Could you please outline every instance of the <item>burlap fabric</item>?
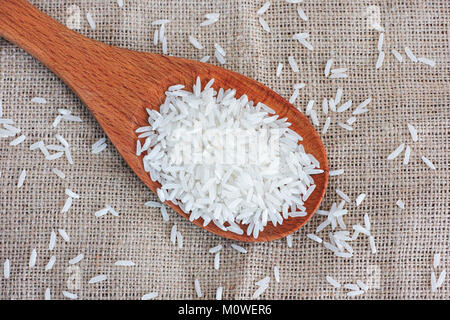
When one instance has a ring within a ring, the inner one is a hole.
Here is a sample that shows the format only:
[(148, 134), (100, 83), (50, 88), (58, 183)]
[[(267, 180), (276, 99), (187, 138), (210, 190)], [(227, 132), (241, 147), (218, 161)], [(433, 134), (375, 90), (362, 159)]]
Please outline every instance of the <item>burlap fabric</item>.
[[(344, 98), (359, 102), (372, 95), (371, 111), (358, 117), (352, 133), (335, 125), (351, 116), (350, 111), (333, 117), (333, 124), (324, 139), (332, 169), (345, 168), (345, 174), (332, 178), (322, 208), (326, 209), (339, 199), (334, 190), (339, 187), (353, 199), (362, 192), (368, 194), (361, 206), (349, 205), (348, 225), (362, 222), (364, 212), (370, 215), (378, 252), (371, 255), (367, 237), (361, 237), (354, 243), (355, 255), (350, 259), (337, 258), (328, 250), (306, 238), (306, 234), (313, 232), (324, 217), (316, 216), (294, 236), (293, 247), (288, 249), (285, 240), (244, 246), (249, 250), (244, 256), (231, 249), (231, 242), (210, 234), (172, 213), (168, 224), (163, 221), (159, 211), (144, 207), (144, 202), (157, 199), (132, 172), (109, 142), (106, 150), (97, 156), (90, 153), (91, 144), (105, 136), (91, 114), (59, 79), (25, 52), (0, 38), (1, 62), (0, 95), (2, 99), (5, 117), (14, 119), (28, 139), (18, 147), (11, 147), (6, 139), (0, 139), (0, 262), (11, 260), (11, 279), (0, 278), (0, 298), (5, 299), (42, 299), (46, 288), (50, 288), (54, 298), (62, 298), (62, 290), (76, 292), (81, 299), (136, 299), (148, 292), (157, 291), (161, 299), (195, 298), (194, 279), (199, 278), (205, 298), (214, 298), (217, 286), (224, 285), (224, 299), (248, 299), (256, 289), (254, 282), (273, 273), (274, 264), (281, 269), (281, 283), (273, 283), (262, 297), (269, 299), (313, 299), (346, 298), (346, 290), (332, 288), (324, 278), (329, 274), (343, 283), (353, 283), (358, 279), (373, 283), (372, 288), (360, 298), (413, 299), (449, 298), (450, 286), (448, 279), (436, 294), (431, 292), (430, 279), (434, 252), (442, 254), (442, 265), (437, 272), (450, 265), (448, 161), (449, 89), (448, 2), (440, 0), (424, 1), (305, 1), (301, 6), (309, 17), (308, 23), (301, 21), (296, 13), (297, 5), (275, 0), (264, 17), (273, 30), (271, 34), (264, 33), (255, 14), (265, 1), (239, 0), (218, 1), (188, 0), (125, 1), (125, 7), (120, 9), (114, 0), (75, 0), (67, 2), (32, 0), (33, 4), (59, 21), (67, 22), (69, 5), (76, 5), (81, 11), (81, 33), (113, 45), (153, 52), (161, 52), (161, 46), (153, 46), (153, 21), (164, 17), (171, 20), (166, 29), (169, 54), (195, 59), (212, 54), (215, 41), (227, 50), (227, 67), (256, 79), (288, 98), (295, 82), (307, 82), (296, 104), (304, 108), (309, 99), (316, 99), (319, 105), (324, 97), (332, 97), (339, 86), (344, 87)], [(29, 151), (29, 144), (42, 139), (53, 144), (55, 133), (60, 133), (70, 142), (75, 164), (69, 166), (66, 160), (45, 161), (38, 151)], [(386, 59), (382, 68), (376, 72), (378, 32), (368, 27), (369, 16), (378, 10), (386, 31), (385, 42)], [(341, 80), (324, 79), (323, 68), (328, 58), (333, 58), (336, 66), (349, 67), (349, 78)], [(59, 107), (69, 108), (84, 120), (81, 124), (64, 122), (55, 130), (51, 126)], [(411, 164), (403, 167), (401, 157), (391, 162), (385, 159), (403, 141), (412, 147)], [(437, 60), (436, 68), (410, 63), (402, 50), (407, 44), (416, 54)], [(67, 187), (82, 194), (67, 214), (59, 213), (66, 198), (63, 190)], [(64, 227), (72, 239), (66, 244), (59, 235), (54, 253), (48, 251), (50, 232)], [(308, 51), (290, 38), (293, 33), (308, 31), (315, 52)], [(184, 248), (179, 249), (170, 243), (168, 235), (174, 222), (184, 236)], [(215, 271), (209, 248), (223, 243), (220, 271)], [(211, 27), (199, 27), (204, 13), (221, 12), (220, 20)], [(99, 219), (93, 215), (108, 203), (120, 213), (119, 217), (107, 215)], [(295, 75), (286, 64), (288, 55), (293, 55), (299, 63), (301, 72)], [(419, 142), (413, 143), (407, 131), (406, 123), (413, 123), (419, 132)], [(99, 274), (108, 274), (108, 281), (89, 286), (88, 279)], [(194, 49), (187, 39), (192, 34), (204, 44), (205, 50)], [(135, 268), (115, 267), (114, 261), (130, 259), (136, 263)], [(19, 174), (24, 167), (29, 172), (22, 189), (16, 187)], [(28, 269), (28, 261), (33, 247), (38, 253), (36, 268)], [(98, 28), (92, 31), (84, 18), (87, 11), (91, 12)], [(75, 267), (69, 267), (68, 260), (83, 252), (85, 258)], [(398, 63), (390, 52), (393, 47), (405, 56), (405, 63)], [(46, 272), (44, 268), (53, 253), (57, 258), (55, 268)], [(426, 155), (438, 168), (431, 171), (419, 158)], [(64, 181), (50, 172), (54, 166), (68, 175)], [(35, 96), (47, 97), (46, 106), (29, 102)], [(282, 78), (274, 77), (278, 62), (285, 63)], [(402, 211), (395, 204), (400, 198), (407, 207)], [(319, 111), (321, 128), (326, 117)]]

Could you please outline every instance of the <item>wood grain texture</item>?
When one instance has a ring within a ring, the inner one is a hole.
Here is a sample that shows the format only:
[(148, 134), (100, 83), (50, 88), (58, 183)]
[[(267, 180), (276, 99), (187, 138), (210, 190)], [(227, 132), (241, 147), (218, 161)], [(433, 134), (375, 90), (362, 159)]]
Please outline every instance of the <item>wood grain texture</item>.
[[(291, 128), (305, 138), (302, 146), (319, 160), (325, 173), (313, 176), (317, 187), (305, 204), (308, 213), (307, 217), (291, 218), (284, 221), (282, 225), (275, 227), (270, 223), (260, 234), (258, 239), (221, 230), (212, 223), (205, 227), (201, 218), (192, 223), (218, 235), (239, 241), (254, 242), (268, 241), (281, 238), (299, 229), (309, 220), (322, 201), (328, 182), (328, 163), (324, 146), (318, 134), (307, 118), (278, 94), (256, 81), (237, 73), (212, 65), (186, 59), (129, 50), (111, 46), (85, 37), (67, 28), (44, 14), (24, 0), (0, 0), (0, 35), (24, 49), (49, 68), (67, 84), (90, 110), (121, 155), (142, 181), (154, 192), (160, 185), (152, 180), (144, 169), (141, 157), (136, 157), (135, 150), (137, 135), (134, 131), (139, 127), (147, 125), (147, 115), (145, 108), (159, 108), (165, 98), (165, 92), (170, 85), (183, 84), (187, 87), (192, 87), (196, 77), (200, 76), (204, 86), (211, 78), (215, 79), (214, 88), (235, 88), (238, 96), (245, 94), (254, 102), (262, 102), (274, 109), (280, 117), (287, 117), (292, 124)], [(189, 218), (181, 209), (170, 202), (166, 203), (184, 217)]]

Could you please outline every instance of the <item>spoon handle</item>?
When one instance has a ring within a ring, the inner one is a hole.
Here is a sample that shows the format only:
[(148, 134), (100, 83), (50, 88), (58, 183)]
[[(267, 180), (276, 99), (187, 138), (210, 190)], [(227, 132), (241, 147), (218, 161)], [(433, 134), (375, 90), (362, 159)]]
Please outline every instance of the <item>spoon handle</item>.
[(87, 38), (69, 29), (40, 11), (25, 0), (2, 0), (0, 6), (0, 36), (17, 45), (32, 55), (59, 76), (65, 80), (70, 79), (69, 74), (75, 71), (74, 66), (78, 70), (83, 56), (89, 46), (101, 44)]

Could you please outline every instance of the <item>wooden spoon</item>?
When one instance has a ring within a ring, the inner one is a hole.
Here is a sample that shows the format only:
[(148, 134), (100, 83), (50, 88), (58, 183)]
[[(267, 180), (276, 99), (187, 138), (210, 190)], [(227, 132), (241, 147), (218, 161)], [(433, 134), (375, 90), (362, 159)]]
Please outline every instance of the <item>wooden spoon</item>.
[[(290, 218), (275, 228), (270, 222), (256, 239), (245, 234), (241, 235), (221, 230), (212, 223), (203, 228), (203, 219), (195, 220), (194, 224), (223, 237), (246, 242), (258, 242), (274, 240), (284, 237), (302, 227), (311, 217), (318, 207), (324, 195), (328, 181), (328, 163), (324, 147), (318, 134), (306, 117), (279, 95), (256, 81), (237, 73), (212, 65), (190, 60), (162, 55), (133, 51), (112, 46), (87, 38), (67, 28), (44, 14), (24, 0), (2, 0), (0, 6), (0, 36), (19, 46), (39, 60), (63, 80), (90, 110), (117, 149), (131, 168), (154, 193), (160, 185), (150, 179), (149, 175), (144, 169), (141, 157), (135, 155), (137, 135), (134, 131), (139, 127), (147, 125), (147, 114), (145, 108), (157, 108), (164, 102), (166, 89), (173, 84), (184, 84), (187, 88), (192, 87), (197, 76), (201, 77), (203, 87), (211, 78), (215, 79), (214, 88), (235, 88), (238, 96), (245, 94), (254, 102), (262, 102), (274, 109), (280, 117), (287, 117), (292, 124), (291, 128), (304, 138), (303, 145), (306, 151), (312, 154), (320, 163), (324, 173), (314, 176), (316, 188), (305, 204), (308, 213), (306, 217)], [(177, 206), (169, 202), (167, 204), (184, 217), (189, 217)], [(241, 226), (245, 231), (247, 226)]]

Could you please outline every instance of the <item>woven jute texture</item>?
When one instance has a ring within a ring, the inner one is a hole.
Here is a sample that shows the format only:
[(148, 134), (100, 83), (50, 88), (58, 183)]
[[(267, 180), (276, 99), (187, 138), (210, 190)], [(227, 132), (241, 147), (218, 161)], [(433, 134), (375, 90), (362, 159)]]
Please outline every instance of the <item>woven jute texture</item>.
[[(365, 1), (337, 0), (306, 1), (297, 5), (275, 0), (263, 17), (271, 27), (270, 35), (260, 27), (256, 13), (265, 1), (243, 0), (176, 0), (126, 1), (122, 9), (112, 0), (89, 0), (55, 1), (33, 0), (34, 5), (62, 23), (76, 23), (77, 11), (80, 15), (80, 33), (107, 43), (131, 49), (162, 53), (161, 46), (153, 46), (154, 20), (167, 18), (166, 32), (169, 54), (196, 59), (208, 54), (215, 65), (214, 43), (219, 43), (227, 52), (225, 67), (247, 75), (269, 86), (286, 98), (290, 97), (294, 83), (306, 82), (296, 103), (303, 111), (309, 99), (315, 99), (321, 130), (326, 118), (320, 110), (322, 98), (332, 98), (339, 87), (344, 89), (344, 101), (352, 99), (355, 105), (372, 96), (369, 112), (358, 116), (351, 132), (336, 125), (351, 117), (351, 111), (332, 115), (332, 125), (323, 139), (332, 169), (345, 169), (344, 175), (332, 177), (321, 209), (327, 209), (340, 199), (334, 189), (343, 190), (352, 200), (345, 220), (350, 231), (354, 224), (363, 224), (363, 214), (369, 214), (377, 248), (376, 254), (371, 253), (367, 236), (360, 236), (353, 242), (354, 256), (349, 259), (338, 258), (330, 251), (307, 238), (325, 218), (318, 215), (293, 236), (293, 246), (289, 249), (285, 239), (263, 244), (243, 245), (249, 252), (242, 255), (231, 248), (232, 242), (209, 234), (170, 211), (170, 222), (164, 222), (158, 210), (144, 207), (146, 200), (157, 200), (125, 163), (109, 141), (107, 149), (98, 155), (91, 154), (91, 145), (105, 135), (89, 111), (59, 79), (31, 56), (7, 41), (0, 39), (0, 91), (5, 117), (14, 119), (28, 139), (17, 147), (9, 146), (10, 139), (0, 139), (0, 267), (7, 258), (11, 263), (10, 279), (0, 278), (0, 298), (5, 299), (44, 299), (45, 288), (50, 288), (53, 298), (63, 298), (62, 291), (77, 293), (80, 299), (138, 299), (147, 292), (157, 291), (160, 299), (196, 298), (193, 280), (199, 279), (204, 298), (214, 298), (217, 287), (224, 286), (224, 299), (249, 299), (257, 288), (255, 282), (267, 276), (273, 278), (262, 299), (326, 299), (347, 298), (345, 289), (335, 289), (325, 281), (328, 274), (342, 283), (354, 283), (359, 279), (371, 285), (364, 295), (351, 299), (450, 299), (450, 285), (448, 279), (436, 293), (431, 293), (430, 274), (448, 268), (450, 259), (449, 176), (448, 144), (449, 140), (449, 2), (442, 0)], [(71, 146), (75, 164), (69, 165), (65, 158), (47, 162), (39, 151), (29, 151), (30, 144), (43, 139), (47, 144), (56, 143), (56, 132), (65, 137)], [(376, 71), (378, 32), (367, 23), (377, 18), (386, 30), (384, 48), (386, 57), (382, 68)], [(349, 78), (333, 80), (323, 77), (324, 66), (331, 57), (335, 67), (347, 67)], [(67, 108), (83, 119), (82, 123), (62, 122), (56, 129), (51, 126), (59, 108)], [(391, 162), (385, 158), (402, 142), (412, 147), (410, 165), (402, 165), (403, 154)], [(409, 61), (404, 52), (406, 45), (419, 57), (427, 57), (436, 61), (436, 68)], [(60, 213), (66, 199), (65, 187), (81, 194), (67, 214)], [(65, 228), (71, 239), (66, 243), (58, 234), (55, 250), (48, 251), (50, 232)], [(297, 32), (309, 32), (314, 51), (309, 51), (291, 38)], [(168, 241), (173, 223), (184, 236), (184, 247), (179, 249)], [(199, 27), (204, 15), (212, 12), (221, 13), (219, 21), (210, 27)], [(220, 270), (213, 270), (214, 257), (207, 249), (222, 243)], [(108, 215), (98, 218), (93, 214), (107, 204), (115, 208), (119, 216)], [(291, 54), (300, 65), (300, 73), (293, 73), (286, 60)], [(407, 122), (418, 129), (419, 141), (414, 144), (407, 130)], [(196, 37), (206, 48), (199, 51), (188, 42), (188, 35)], [(30, 270), (28, 263), (32, 249), (37, 248), (37, 265)], [(89, 279), (100, 274), (108, 275), (107, 281), (88, 285)], [(24, 168), (28, 173), (23, 188), (17, 188), (18, 176)], [(133, 260), (135, 267), (116, 267), (116, 260)], [(90, 28), (85, 17), (89, 11), (96, 22), (96, 31)], [(437, 166), (434, 172), (421, 161), (422, 154)], [(68, 261), (82, 252), (85, 258), (73, 267)], [(43, 270), (52, 255), (56, 256), (55, 267), (49, 271)], [(299, 5), (307, 13), (308, 21), (302, 21), (296, 13)], [(404, 63), (397, 62), (390, 49), (397, 49), (404, 57)], [(442, 254), (441, 267), (433, 268), (434, 253)], [(281, 281), (276, 283), (273, 276), (274, 265), (280, 267)], [(67, 174), (63, 181), (50, 171), (55, 167)], [(274, 75), (279, 61), (285, 65), (280, 79)], [(357, 208), (354, 199), (362, 192), (368, 195)], [(30, 102), (35, 96), (46, 97), (46, 105)], [(329, 228), (318, 234), (328, 241)], [(405, 204), (403, 211), (395, 204), (400, 198)]]

